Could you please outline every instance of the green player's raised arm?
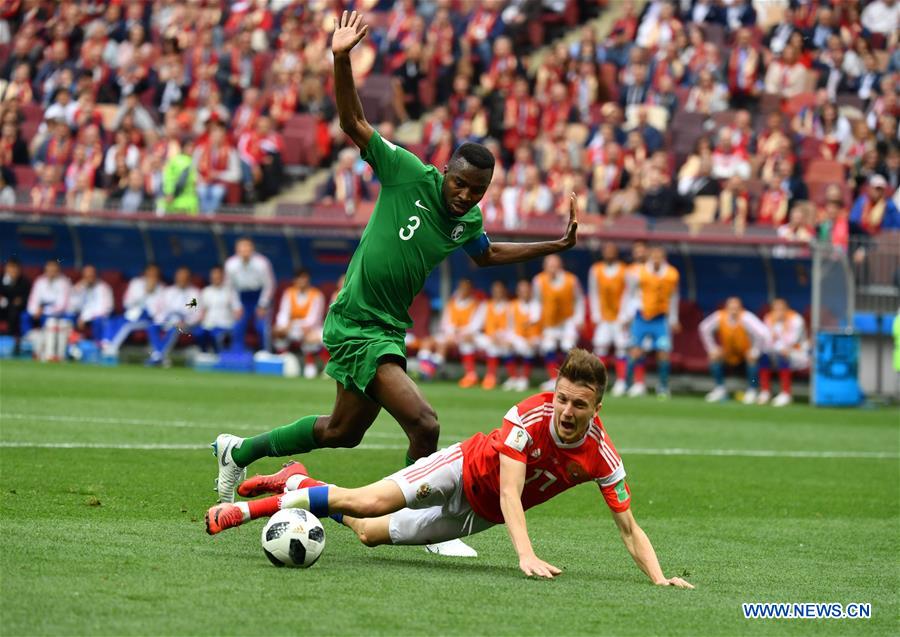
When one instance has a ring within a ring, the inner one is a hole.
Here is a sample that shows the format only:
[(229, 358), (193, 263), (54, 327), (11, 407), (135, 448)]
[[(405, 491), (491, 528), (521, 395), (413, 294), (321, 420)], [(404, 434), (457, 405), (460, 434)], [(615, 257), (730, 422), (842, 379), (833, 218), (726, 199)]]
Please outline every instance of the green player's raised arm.
[(367, 35), (368, 25), (362, 22), (362, 15), (355, 11), (351, 12), (345, 11), (336, 22), (332, 40), (332, 48), (334, 59), (335, 91), (337, 106), (341, 128), (363, 152), (364, 152), (373, 133), (372, 127), (365, 118), (361, 102), (355, 86), (349, 52)]
[(502, 265), (526, 261), (566, 250), (574, 246), (577, 240), (577, 199), (575, 194), (571, 192), (570, 197), (569, 218), (565, 234), (559, 240), (525, 243), (491, 243), (482, 253), (472, 256), (473, 260), (480, 266)]

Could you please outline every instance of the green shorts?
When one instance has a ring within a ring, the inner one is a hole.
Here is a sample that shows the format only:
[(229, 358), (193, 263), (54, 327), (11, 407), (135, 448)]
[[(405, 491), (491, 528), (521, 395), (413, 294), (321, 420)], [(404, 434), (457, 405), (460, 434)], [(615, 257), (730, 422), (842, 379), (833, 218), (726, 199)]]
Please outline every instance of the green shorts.
[(375, 376), (379, 363), (386, 357), (399, 357), (405, 365), (406, 355), (405, 334), (403, 330), (372, 322), (360, 322), (347, 317), (332, 309), (326, 316), (323, 329), (323, 341), (330, 357), (324, 372), (347, 388), (365, 394), (368, 386)]

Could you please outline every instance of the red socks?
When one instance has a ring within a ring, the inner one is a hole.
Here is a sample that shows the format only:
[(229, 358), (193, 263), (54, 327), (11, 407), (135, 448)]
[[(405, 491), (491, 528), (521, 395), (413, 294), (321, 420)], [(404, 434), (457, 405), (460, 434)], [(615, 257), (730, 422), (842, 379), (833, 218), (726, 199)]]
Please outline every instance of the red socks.
[(487, 360), (487, 375), (496, 376), (498, 365), (498, 357), (489, 357)]
[(637, 364), (634, 369), (634, 377), (635, 383), (639, 383), (643, 384), (645, 379), (645, 368), (643, 364)]
[(760, 389), (765, 392), (770, 392), (771, 386), (771, 382), (772, 374), (771, 369), (766, 368), (764, 369), (760, 369), (759, 373), (759, 377)]
[(790, 395), (792, 392), (792, 375), (790, 369), (783, 369), (779, 371), (779, 378), (781, 385), (781, 392)]
[(510, 378), (516, 378), (516, 363), (511, 359), (506, 362), (505, 368), (506, 367), (507, 376)]
[(475, 354), (467, 354), (462, 356), (462, 361), (466, 374), (475, 374)]
[(276, 495), (260, 499), (247, 501), (248, 506), (251, 519), (257, 519), (261, 517), (268, 517), (274, 515), (280, 508), (281, 495)]
[(615, 361), (615, 369), (616, 379), (619, 380), (619, 379), (624, 380), (627, 374), (627, 360), (623, 358), (617, 358)]

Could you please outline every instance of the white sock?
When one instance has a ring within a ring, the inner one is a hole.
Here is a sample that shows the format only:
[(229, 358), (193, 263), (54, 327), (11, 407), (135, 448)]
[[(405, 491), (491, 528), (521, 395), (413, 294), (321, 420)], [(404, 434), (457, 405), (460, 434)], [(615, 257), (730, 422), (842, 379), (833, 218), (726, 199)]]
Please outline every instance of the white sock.
[(243, 522), (247, 522), (251, 519), (248, 502), (244, 501), (239, 501), (234, 504), (242, 511)]
[(303, 489), (295, 490), (286, 492), (279, 500), (279, 509), (297, 508), (308, 509), (310, 508), (309, 499), (309, 492), (307, 487)]
[(285, 484), (285, 492), (292, 491), (296, 491), (299, 487), (300, 483), (309, 477), (301, 474), (295, 474), (288, 478)]

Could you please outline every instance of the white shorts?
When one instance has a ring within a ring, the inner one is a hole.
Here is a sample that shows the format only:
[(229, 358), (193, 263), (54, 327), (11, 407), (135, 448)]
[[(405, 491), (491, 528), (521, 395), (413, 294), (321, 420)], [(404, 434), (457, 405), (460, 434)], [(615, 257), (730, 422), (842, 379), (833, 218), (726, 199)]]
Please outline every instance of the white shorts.
[(435, 342), (441, 345), (448, 345), (455, 344), (461, 355), (466, 355), (474, 353), (476, 345), (474, 335), (466, 334), (460, 331), (449, 333), (441, 332), (434, 336)]
[(501, 333), (490, 335), (481, 333), (476, 335), (475, 340), (477, 348), (482, 351), (489, 357), (499, 357), (508, 356), (510, 352), (510, 341), (507, 335)]
[(322, 327), (320, 326), (307, 328), (304, 330), (302, 322), (298, 320), (293, 320), (288, 324), (286, 338), (292, 342), (296, 342), (301, 343), (308, 338), (308, 340), (322, 342)]
[(518, 356), (525, 358), (530, 358), (535, 355), (538, 343), (536, 337), (525, 337), (518, 334), (512, 334), (510, 337), (510, 341), (513, 352)]
[(563, 324), (558, 326), (544, 328), (542, 332), (541, 347), (543, 353), (551, 353), (559, 349), (565, 352), (574, 348), (578, 340), (578, 331), (573, 321), (567, 321)]
[(467, 501), (462, 484), (463, 456), (459, 443), (418, 460), (412, 465), (387, 477), (398, 485), (403, 493), (408, 507), (392, 514), (389, 525), (389, 531), (392, 543), (399, 545), (418, 545), (436, 543), (467, 536), (490, 528), (494, 524), (476, 515)]
[[(796, 371), (808, 369), (811, 364), (810, 352), (806, 348), (791, 349), (788, 354), (788, 361), (791, 369)], [(771, 367), (777, 367), (776, 361), (779, 353), (771, 350), (768, 354)]]
[(630, 340), (630, 334), (619, 323), (613, 322), (601, 322), (596, 326), (593, 338), (593, 345), (596, 353), (607, 353), (611, 345), (615, 347), (615, 352), (617, 356), (624, 356)]

